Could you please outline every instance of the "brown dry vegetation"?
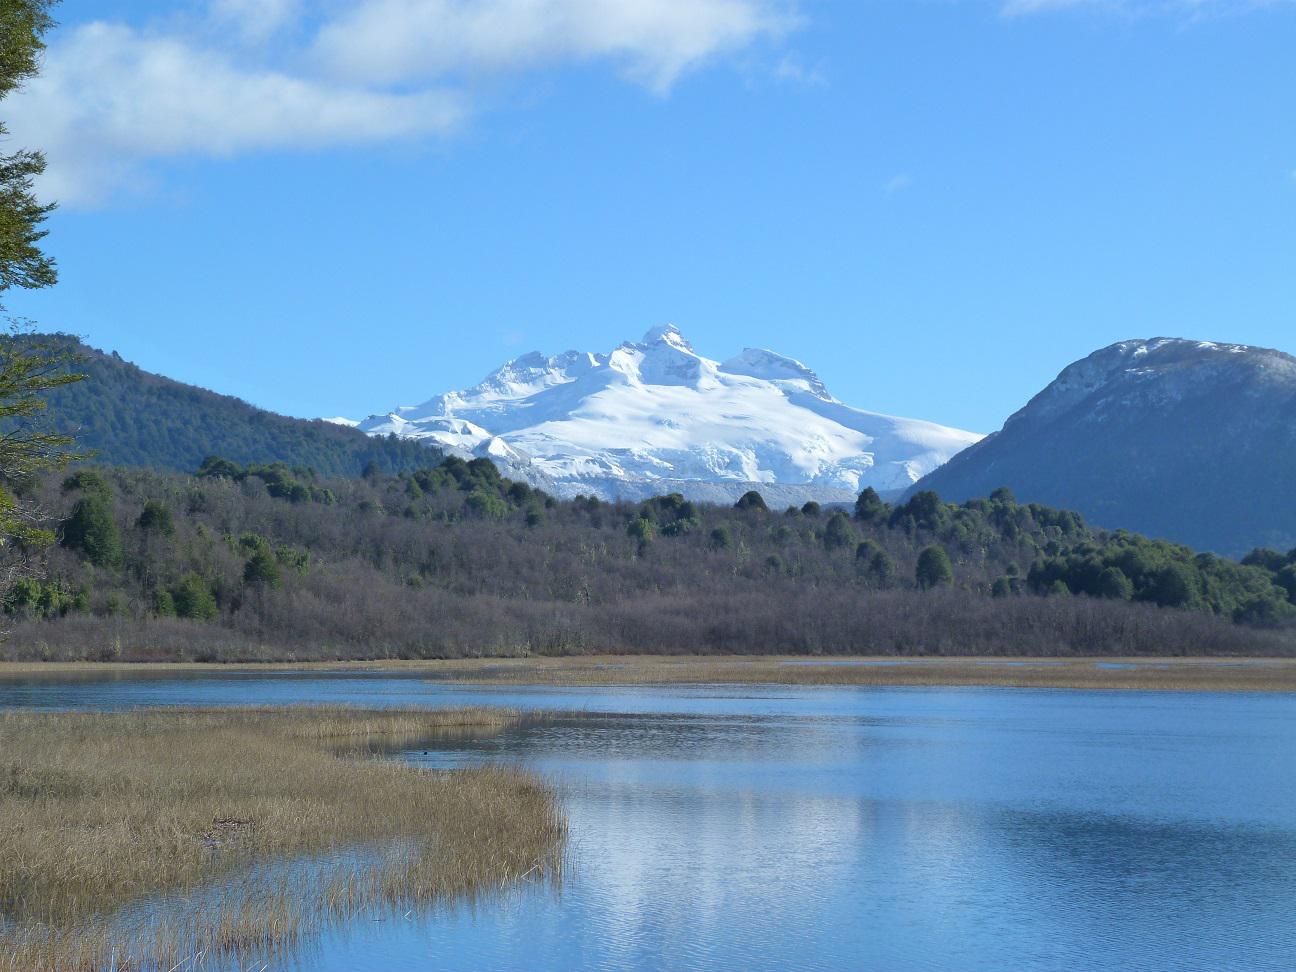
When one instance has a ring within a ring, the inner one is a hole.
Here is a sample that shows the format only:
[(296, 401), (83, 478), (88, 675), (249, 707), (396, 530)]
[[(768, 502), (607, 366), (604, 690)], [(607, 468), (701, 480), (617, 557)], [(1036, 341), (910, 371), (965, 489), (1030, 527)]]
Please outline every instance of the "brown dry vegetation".
[(1296, 691), (1296, 661), (1281, 659), (1026, 658), (1009, 660), (998, 658), (834, 658), (830, 659), (743, 657), (702, 658), (609, 656), (600, 658), (495, 659), (474, 662), (448, 661), (426, 667), (430, 677), (449, 680), (533, 684), (754, 684), (872, 686), (980, 686), (995, 687), (1196, 691)]
[[(1292, 656), (1292, 630), (1259, 630), (1195, 612), (1085, 598), (1016, 597), (999, 601), (963, 590), (862, 592), (846, 589), (712, 590), (701, 580), (696, 590), (636, 595), (596, 606), (515, 599), (446, 596), (433, 607), (427, 600), (385, 600), (362, 586), (348, 593), (341, 589), (316, 602), (318, 624), (297, 629), (291, 618), (265, 635), (175, 619), (101, 618), (71, 615), (56, 622), (25, 622), (14, 627), (0, 646), (0, 656), (13, 661), (115, 661), (292, 662), (536, 655), (579, 656), (603, 653), (705, 655), (1031, 656)], [(349, 625), (380, 638), (383, 647), (359, 649), (326, 633), (327, 624)]]
[(102, 678), (166, 678), (191, 673), (251, 672), (388, 673), (455, 683), (492, 683), (560, 685), (747, 684), (892, 686), (976, 686), (1207, 691), (1296, 691), (1296, 660), (1272, 658), (1025, 657), (1009, 659), (992, 657), (940, 658), (761, 656), (690, 656), (594, 655), (586, 656), (356, 662), (271, 663), (229, 665), (198, 663), (76, 663), (60, 662), (0, 663), (0, 689), (5, 678), (97, 679)]
[(373, 908), (420, 908), (526, 877), (557, 876), (566, 826), (552, 791), (522, 770), (495, 768), (436, 773), (367, 755), (370, 749), (456, 731), (498, 729), (518, 718), (504, 710), (374, 711), (335, 708), (144, 711), (112, 713), (0, 713), (0, 971), (9, 972), (187, 967), (247, 951), (265, 952), (291, 943), (323, 922)]

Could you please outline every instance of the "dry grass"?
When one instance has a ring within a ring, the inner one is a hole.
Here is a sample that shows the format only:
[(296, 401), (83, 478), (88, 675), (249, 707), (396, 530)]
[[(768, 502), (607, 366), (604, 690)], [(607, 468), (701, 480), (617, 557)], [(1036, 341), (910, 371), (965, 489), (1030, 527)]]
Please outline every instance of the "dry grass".
[(993, 686), (1039, 688), (1118, 689), (1193, 691), (1296, 691), (1296, 659), (1252, 658), (1135, 658), (873, 657), (869, 658), (786, 656), (600, 656), (589, 656), (237, 665), (182, 663), (0, 663), (0, 677), (159, 677), (182, 672), (387, 672), (424, 676), (445, 682), (573, 685), (682, 684), (751, 684), (899, 686)]
[(334, 708), (283, 708), (75, 713), (0, 713), (0, 970), (7, 972), (192, 967), (237, 953), (272, 951), (329, 920), (372, 908), (420, 908), (527, 876), (557, 875), (566, 825), (553, 793), (533, 777), (514, 769), (477, 769), (439, 773), (362, 755), (375, 745), (429, 738), (454, 729), (502, 727), (518, 717), (502, 710), (374, 711)]
[(565, 685), (704, 684), (762, 684), (828, 686), (965, 686), (1090, 689), (1130, 689), (1188, 691), (1296, 691), (1296, 661), (1284, 659), (1212, 659), (901, 658), (635, 657), (497, 660), (441, 663), (428, 675), (447, 680)]

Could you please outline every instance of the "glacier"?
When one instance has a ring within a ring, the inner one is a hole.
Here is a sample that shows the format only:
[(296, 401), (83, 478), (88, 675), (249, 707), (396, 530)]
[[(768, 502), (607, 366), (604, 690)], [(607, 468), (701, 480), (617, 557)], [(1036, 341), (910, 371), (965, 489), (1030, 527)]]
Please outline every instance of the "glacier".
[(675, 325), (651, 329), (640, 342), (627, 342), (608, 353), (569, 351), (549, 358), (537, 351), (512, 360), (471, 388), (439, 394), (423, 403), (368, 417), (357, 426), (366, 433), (423, 439), (454, 455), (491, 458), (506, 472), (565, 497), (583, 493), (631, 500), (674, 490), (701, 500), (722, 501), (757, 487), (772, 501), (847, 501), (868, 485), (883, 493), (902, 491), (983, 436), (915, 419), (900, 418), (854, 408), (835, 399), (813, 371), (797, 360), (763, 349), (749, 349), (722, 363), (699, 355)]

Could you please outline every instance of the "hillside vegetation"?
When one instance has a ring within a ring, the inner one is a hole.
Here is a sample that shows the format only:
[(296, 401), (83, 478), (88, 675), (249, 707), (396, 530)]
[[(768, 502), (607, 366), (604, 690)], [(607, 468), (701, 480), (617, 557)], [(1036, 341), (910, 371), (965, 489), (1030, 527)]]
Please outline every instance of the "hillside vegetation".
[(86, 376), (85, 380), (49, 391), (43, 425), (75, 436), (78, 449), (102, 464), (190, 472), (213, 452), (242, 463), (279, 461), (310, 467), (327, 476), (358, 476), (370, 463), (386, 473), (409, 471), (436, 462), (440, 452), (414, 441), (369, 436), (357, 430), (322, 421), (291, 418), (260, 409), (241, 400), (149, 373), (115, 355), (94, 349), (67, 335), (24, 335), (0, 339), (39, 347), (47, 354), (71, 353), (68, 367)]
[(732, 507), (698, 505), (673, 494), (635, 505), (583, 498), (563, 502), (501, 476), (489, 461), (452, 459), (410, 473), (335, 480), (283, 465), (248, 466), (213, 457), (194, 476), (120, 469), (84, 469), (29, 485), (29, 498), (50, 512), (61, 541), (48, 551), (47, 577), (19, 581), (3, 606), (15, 625), (4, 652), (11, 658), (369, 658), (612, 651), (659, 652), (1134, 654), (1289, 653), (1296, 644), (1289, 628), (1296, 577), (1293, 555), (1260, 551), (1243, 564), (1129, 534), (1093, 531), (1075, 514), (1017, 502), (1005, 491), (954, 507), (925, 492), (894, 508), (866, 490), (853, 510), (768, 509), (754, 492)]

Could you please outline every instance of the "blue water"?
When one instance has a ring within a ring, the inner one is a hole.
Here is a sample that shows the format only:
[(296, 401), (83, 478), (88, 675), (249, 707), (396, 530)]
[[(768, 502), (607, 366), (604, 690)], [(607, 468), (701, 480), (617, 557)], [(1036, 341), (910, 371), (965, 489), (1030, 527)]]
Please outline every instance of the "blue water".
[(457, 687), (411, 677), (226, 675), (189, 678), (0, 682), (0, 705), (100, 708), (165, 704), (348, 702), (364, 705), (494, 704), (579, 712), (493, 737), (404, 754), (422, 765), (449, 767), (494, 760), (526, 764), (561, 786), (571, 825), (571, 862), (560, 890), (533, 885), (432, 916), (358, 920), (303, 950), (295, 967), (310, 970), (542, 969), (1155, 970), (1159, 972), (1292, 970), (1296, 960), (1296, 698), (1282, 695), (1144, 693), (995, 689), (608, 688)]

